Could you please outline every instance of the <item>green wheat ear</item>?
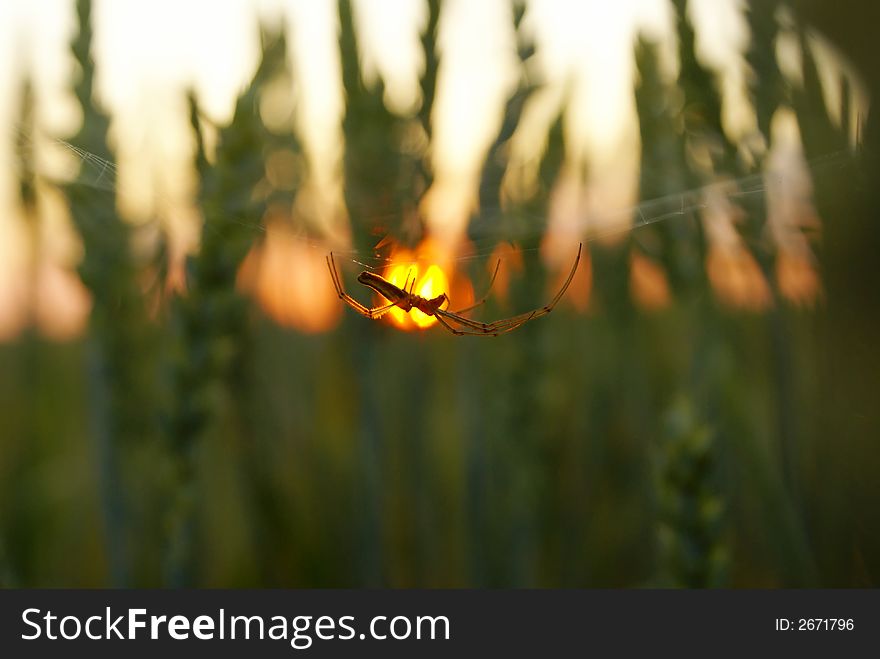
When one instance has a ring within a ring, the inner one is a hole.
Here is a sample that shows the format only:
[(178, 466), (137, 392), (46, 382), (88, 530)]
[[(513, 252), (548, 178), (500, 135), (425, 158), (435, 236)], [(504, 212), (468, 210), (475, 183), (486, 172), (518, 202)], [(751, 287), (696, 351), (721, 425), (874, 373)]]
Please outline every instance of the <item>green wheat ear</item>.
[(698, 420), (689, 399), (682, 397), (674, 403), (666, 415), (664, 436), (658, 450), (657, 488), (658, 518), (657, 538), (659, 554), (658, 585), (693, 588), (720, 587), (727, 582), (728, 553), (722, 538), (725, 516), (725, 505), (714, 484), (715, 454), (714, 434), (710, 428)]
[(194, 167), (199, 177), (198, 201), (203, 217), (200, 250), (186, 262), (186, 291), (172, 304), (172, 325), (175, 331), (175, 356), (172, 378), (173, 400), (168, 429), (171, 448), (177, 465), (176, 494), (169, 510), (166, 561), (167, 582), (173, 585), (190, 585), (196, 581), (194, 570), (195, 517), (198, 506), (198, 493), (195, 482), (199, 446), (216, 434), (235, 412), (239, 393), (236, 382), (252, 337), (247, 302), (235, 287), (240, 266), (257, 239), (267, 200), (254, 192), (265, 176), (265, 157), (275, 140), (263, 123), (257, 108), (265, 85), (286, 71), (286, 39), (283, 32), (272, 34), (262, 30), (262, 59), (249, 85), (238, 98), (231, 123), (220, 130), (215, 156), (211, 163), (205, 155), (197, 100), (190, 94), (190, 117), (196, 144)]
[[(150, 355), (155, 346), (155, 328), (148, 320), (146, 298), (137, 280), (147, 264), (136, 261), (132, 249), (133, 229), (117, 215), (114, 191), (87, 185), (77, 178), (61, 187), (69, 203), (72, 221), (83, 243), (84, 255), (79, 267), (80, 277), (92, 295), (92, 308), (87, 345), (87, 363), (91, 430), (97, 445), (111, 584), (123, 587), (131, 582), (133, 546), (122, 482), (125, 478), (126, 453), (133, 444), (154, 437), (157, 384), (155, 367)], [(83, 119), (80, 129), (69, 141), (77, 149), (112, 163), (113, 157), (107, 144), (108, 116), (95, 104), (93, 95), (94, 63), (92, 55), (91, 1), (77, 0), (78, 31), (71, 44), (71, 50), (79, 69), (74, 78), (74, 92), (82, 111)]]

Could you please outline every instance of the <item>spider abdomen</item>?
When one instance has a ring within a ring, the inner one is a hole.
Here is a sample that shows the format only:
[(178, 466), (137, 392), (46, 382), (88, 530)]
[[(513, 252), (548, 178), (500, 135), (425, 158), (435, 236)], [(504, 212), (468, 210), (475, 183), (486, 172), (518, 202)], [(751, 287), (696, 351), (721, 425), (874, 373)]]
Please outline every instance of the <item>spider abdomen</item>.
[(363, 271), (358, 275), (357, 280), (364, 285), (370, 288), (386, 298), (389, 302), (397, 304), (404, 302), (410, 297), (406, 292), (382, 277), (373, 273), (367, 271)]

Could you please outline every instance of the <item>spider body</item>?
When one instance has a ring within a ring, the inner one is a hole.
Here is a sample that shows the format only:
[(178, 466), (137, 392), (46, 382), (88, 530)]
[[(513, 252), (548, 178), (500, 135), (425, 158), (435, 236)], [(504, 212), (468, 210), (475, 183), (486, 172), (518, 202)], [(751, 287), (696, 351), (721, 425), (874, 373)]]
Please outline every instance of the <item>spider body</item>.
[(487, 298), (498, 272), (499, 261), (489, 285), (489, 291), (476, 303), (468, 307), (454, 311), (442, 308), (444, 304), (449, 305), (448, 296), (444, 293), (434, 298), (428, 299), (413, 293), (415, 280), (407, 287), (401, 288), (373, 272), (363, 271), (358, 276), (358, 281), (378, 293), (387, 300), (388, 304), (371, 308), (362, 304), (346, 293), (332, 253), (327, 258), (328, 269), (339, 298), (361, 315), (371, 319), (379, 319), (392, 308), (397, 307), (407, 312), (415, 308), (430, 316), (434, 316), (441, 325), (455, 335), (494, 336), (512, 331), (528, 321), (550, 313), (566, 291), (573, 279), (579, 263), (583, 245), (579, 245), (577, 255), (571, 270), (562, 287), (550, 302), (543, 307), (508, 318), (488, 323), (470, 319), (464, 314), (482, 305)]
[(443, 304), (449, 302), (445, 293), (434, 298), (428, 299), (400, 288), (375, 273), (364, 271), (358, 275), (357, 281), (372, 289), (388, 300), (392, 305), (398, 307), (407, 312), (414, 308), (418, 309), (427, 315), (432, 316)]

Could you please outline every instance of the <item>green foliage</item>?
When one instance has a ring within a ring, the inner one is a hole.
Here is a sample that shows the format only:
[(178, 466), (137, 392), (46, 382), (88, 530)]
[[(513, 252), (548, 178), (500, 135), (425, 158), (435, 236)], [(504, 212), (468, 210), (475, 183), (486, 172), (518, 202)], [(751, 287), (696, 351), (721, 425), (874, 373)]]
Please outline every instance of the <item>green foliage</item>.
[[(257, 94), (271, 62), (272, 51), (267, 51), (251, 84), (239, 98), (231, 124), (220, 131), (215, 162), (209, 164), (204, 152), (195, 100), (191, 106), (197, 140), (196, 165), (201, 181), (199, 200), (204, 216), (200, 251), (187, 261), (186, 293), (178, 302), (177, 314), (180, 320), (183, 362), (177, 389), (190, 394), (178, 400), (181, 405), (194, 405), (189, 409), (181, 409), (176, 416), (174, 435), (185, 448), (228, 403), (223, 397), (247, 324), (246, 303), (235, 287), (239, 267), (255, 241), (254, 225), (261, 220), (264, 209), (263, 201), (255, 198), (255, 188), (264, 176), (262, 145), (265, 140), (265, 130), (256, 111)], [(283, 57), (284, 40), (279, 38), (275, 45), (274, 58)], [(218, 391), (212, 383), (223, 383)]]
[(419, 84), (422, 96), (421, 104), (419, 108), (418, 117), (425, 134), (429, 139), (432, 133), (431, 116), (436, 92), (437, 74), (439, 67), (439, 60), (437, 40), (440, 12), (442, 4), (441, 0), (428, 0), (428, 19), (424, 30), (421, 36), (422, 51), (424, 56), (424, 68), (419, 80)]
[(177, 494), (171, 509), (168, 578), (173, 585), (189, 585), (195, 577), (193, 523), (198, 496), (195, 480), (195, 455), (200, 443), (215, 435), (224, 423), (230, 422), (240, 391), (236, 384), (242, 374), (244, 356), (248, 353), (251, 335), (247, 302), (237, 289), (236, 280), (245, 257), (255, 242), (255, 227), (263, 218), (267, 199), (259, 197), (257, 187), (264, 180), (266, 155), (280, 141), (271, 135), (261, 121), (258, 105), (265, 85), (280, 75), (287, 75), (285, 34), (268, 35), (264, 30), (262, 59), (249, 85), (239, 96), (231, 123), (220, 130), (214, 162), (209, 162), (205, 154), (196, 99), (190, 97), (190, 115), (196, 142), (195, 166), (200, 182), (198, 198), (204, 218), (199, 252), (187, 259), (186, 290), (170, 311), (178, 331), (169, 437), (178, 461)]
[(658, 489), (659, 525), (658, 529), (659, 575), (658, 585), (692, 588), (720, 587), (726, 584), (728, 558), (722, 538), (725, 505), (714, 483), (713, 432), (698, 421), (692, 406), (685, 397), (675, 402), (667, 414), (664, 438), (659, 448)]
[[(508, 163), (509, 142), (519, 124), (524, 108), (538, 87), (527, 75), (527, 63), (534, 53), (534, 46), (520, 28), (525, 9), (523, 5), (516, 4), (513, 13), (513, 22), (517, 37), (517, 53), (520, 65), (520, 75), (517, 86), (506, 102), (501, 125), (485, 159), (481, 174), (479, 192), (479, 206), (484, 215), (480, 224), (480, 231), (493, 235), (532, 236), (540, 238), (545, 227), (535, 226), (533, 216), (526, 220), (523, 213), (497, 211), (501, 206), (501, 185)], [(543, 165), (557, 159), (561, 162), (562, 151), (545, 152)], [(543, 195), (536, 203), (540, 206), (547, 201)], [(561, 124), (550, 129), (561, 131)], [(554, 132), (553, 137), (561, 138), (561, 134)], [(533, 243), (526, 246), (532, 247), (537, 241), (533, 238)], [(556, 177), (543, 179), (552, 182)]]
[[(836, 125), (824, 101), (822, 84), (813, 50), (809, 47), (808, 36), (804, 28), (799, 31), (800, 50), (803, 72), (803, 84), (793, 91), (794, 105), (798, 118), (806, 153), (810, 157), (831, 153), (846, 147), (848, 143), (847, 133), (848, 121), (846, 114), (842, 114), (844, 125)], [(841, 82), (843, 94), (841, 96), (842, 103), (848, 103), (848, 95), (844, 82)]]
[[(687, 12), (688, 0), (673, 0), (677, 18), (677, 29), (680, 63), (679, 84), (684, 96), (683, 114), (685, 147), (691, 170), (697, 170), (690, 177), (691, 187), (702, 185), (710, 173), (736, 174), (735, 150), (723, 130), (721, 123), (721, 100), (715, 75), (697, 59), (695, 44), (695, 34)], [(705, 172), (705, 165), (694, 160), (695, 156), (701, 159), (703, 149), (707, 151), (713, 172)]]
[[(138, 283), (140, 265), (132, 251), (133, 230), (117, 215), (113, 193), (89, 187), (76, 179), (63, 187), (73, 222), (82, 240), (84, 253), (78, 272), (92, 297), (89, 344), (87, 351), (92, 432), (97, 437), (112, 583), (125, 586), (131, 578), (130, 530), (126, 528), (126, 500), (121, 481), (124, 477), (124, 464), (120, 456), (120, 448), (155, 437), (156, 374), (148, 355), (154, 347), (151, 325), (148, 321), (144, 295)], [(74, 90), (84, 116), (80, 129), (70, 140), (74, 147), (107, 160), (113, 160), (107, 144), (108, 116), (96, 106), (93, 93), (94, 64), (91, 54), (91, 1), (77, 0), (77, 12), (80, 28), (72, 43), (72, 51), (78, 66)]]
[(22, 127), (16, 141), (16, 154), (18, 162), (19, 195), (20, 202), (26, 218), (33, 226), (37, 220), (36, 212), (37, 208), (36, 175), (33, 149), (26, 132), (33, 129), (34, 115), (34, 94), (31, 79), (26, 79), (23, 85), (21, 106), (19, 123)]
[[(802, 63), (803, 81), (791, 91), (806, 155), (812, 159), (850, 147), (853, 135), (859, 135), (858, 156), (813, 178), (816, 209), (824, 221), (818, 252), (825, 290), (824, 310), (816, 319), (816, 342), (821, 347), (816, 356), (816, 390), (823, 403), (809, 414), (819, 440), (798, 450), (802, 473), (802, 505), (807, 514), (807, 533), (815, 551), (820, 583), (835, 583), (829, 575), (839, 575), (856, 585), (867, 588), (876, 585), (880, 567), (874, 556), (879, 553), (877, 535), (855, 510), (873, 508), (880, 491), (876, 474), (880, 466), (880, 455), (870, 438), (878, 436), (876, 398), (869, 393), (877, 390), (880, 361), (872, 347), (880, 316), (875, 301), (880, 279), (875, 268), (880, 229), (876, 220), (880, 197), (876, 183), (880, 174), (880, 116), (873, 105), (867, 115), (858, 117), (860, 128), (853, 131), (850, 109), (854, 93), (846, 79), (830, 80), (838, 86), (840, 107), (828, 108), (824, 86), (830, 82), (820, 77), (817, 57), (810, 43), (814, 28), (798, 19), (796, 26)], [(863, 58), (860, 63), (875, 103), (879, 88), (871, 64)], [(869, 51), (868, 45), (837, 43), (842, 50)], [(852, 24), (864, 22), (864, 16), (841, 17)], [(827, 439), (847, 438), (841, 445)], [(826, 486), (835, 481), (832, 494)]]
[[(409, 198), (411, 181), (404, 175), (408, 172), (401, 148), (401, 141), (407, 129), (407, 121), (391, 113), (384, 104), (384, 83), (380, 78), (371, 86), (367, 85), (362, 74), (353, 14), (350, 0), (339, 0), (340, 35), (339, 39), (342, 68), (342, 80), (346, 103), (343, 131), (345, 145), (344, 166), (345, 194), (355, 247), (368, 252), (387, 232), (414, 242), (421, 227), (405, 227), (399, 203), (402, 198)], [(430, 97), (425, 97), (421, 111), (424, 116), (430, 116)]]
[[(688, 172), (682, 113), (685, 96), (680, 88), (664, 78), (659, 66), (657, 46), (641, 37), (636, 45), (635, 54), (638, 79), (635, 95), (638, 112), (641, 142), (640, 199), (664, 198), (686, 189), (695, 179)], [(638, 230), (633, 236), (637, 249), (662, 262), (670, 276), (672, 288), (679, 295), (692, 291), (704, 282), (702, 253), (698, 227), (691, 216), (679, 222), (668, 222)]]
[(746, 54), (746, 60), (752, 70), (749, 80), (749, 87), (757, 118), (759, 130), (769, 144), (770, 138), (770, 126), (773, 115), (777, 109), (790, 95), (776, 59), (776, 40), (779, 29), (776, 17), (781, 4), (775, 0), (747, 4), (746, 11), (751, 37)]

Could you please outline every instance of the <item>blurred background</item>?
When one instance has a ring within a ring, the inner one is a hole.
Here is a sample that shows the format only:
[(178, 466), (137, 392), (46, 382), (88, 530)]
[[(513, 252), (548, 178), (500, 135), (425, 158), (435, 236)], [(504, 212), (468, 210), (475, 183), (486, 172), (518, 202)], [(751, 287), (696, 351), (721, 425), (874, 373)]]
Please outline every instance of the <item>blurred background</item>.
[[(874, 36), (878, 8), (867, 2), (658, 0), (624, 2), (411, 0), (166, 2), (44, 0), (0, 4), (0, 584), (4, 586), (425, 587), (874, 587), (880, 577), (880, 418), (876, 248), (880, 245)], [(338, 300), (324, 258), (333, 251), (348, 292), (368, 307), (383, 303), (354, 278), (367, 269), (431, 297), (446, 291), (457, 309), (481, 297), (499, 263), (488, 301), (471, 316), (488, 322), (542, 306), (559, 289), (583, 240), (585, 248), (575, 279), (555, 312), (498, 338), (454, 337), (427, 316), (397, 310), (378, 322), (361, 317)]]

